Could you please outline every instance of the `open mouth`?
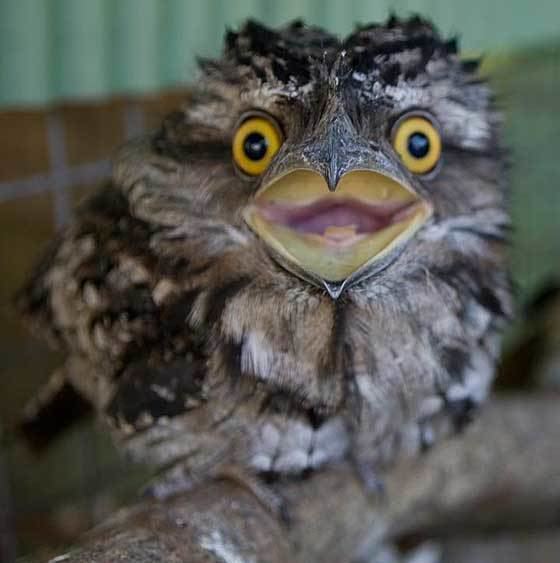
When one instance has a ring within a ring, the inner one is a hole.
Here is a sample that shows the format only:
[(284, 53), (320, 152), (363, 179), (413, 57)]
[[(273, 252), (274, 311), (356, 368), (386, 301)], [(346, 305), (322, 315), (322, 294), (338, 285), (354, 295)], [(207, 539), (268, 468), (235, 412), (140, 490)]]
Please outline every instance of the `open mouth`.
[(384, 256), (399, 244), (410, 238), (431, 215), (431, 207), (408, 188), (395, 180), (379, 173), (366, 170), (353, 171), (343, 176), (334, 192), (329, 192), (325, 180), (319, 174), (309, 170), (296, 170), (276, 180), (258, 192), (252, 204), (246, 209), (245, 218), (250, 227), (273, 249), (308, 272), (326, 281), (343, 281), (354, 273)]
[(372, 204), (352, 199), (333, 198), (325, 197), (313, 203), (304, 205), (273, 203), (261, 205), (260, 210), (263, 217), (270, 222), (283, 226), (304, 235), (314, 235), (324, 239), (325, 244), (344, 246), (352, 244), (363, 238), (383, 230), (392, 225), (405, 220), (413, 211), (416, 203), (398, 203), (384, 202)]

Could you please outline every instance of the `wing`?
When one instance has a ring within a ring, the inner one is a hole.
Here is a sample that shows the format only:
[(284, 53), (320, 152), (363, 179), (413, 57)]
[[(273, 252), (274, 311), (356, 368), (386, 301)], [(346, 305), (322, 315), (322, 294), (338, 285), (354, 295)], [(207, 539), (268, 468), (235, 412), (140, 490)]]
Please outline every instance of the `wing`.
[[(67, 352), (69, 359), (66, 365), (56, 373), (25, 410), (24, 428), (27, 436), (38, 445), (46, 443), (63, 428), (89, 410), (91, 405), (104, 410), (115, 396), (120, 397), (121, 403), (112, 403), (116, 415), (129, 421), (134, 412), (145, 412), (147, 405), (138, 405), (132, 400), (134, 384), (130, 383), (131, 365), (135, 366), (134, 377), (160, 393), (157, 410), (162, 411), (165, 396), (176, 397), (165, 406), (175, 411), (197, 393), (197, 375), (205, 362), (201, 346), (202, 336), (185, 326), (196, 292), (179, 289), (178, 280), (187, 265), (180, 256), (155, 254), (152, 243), (158, 232), (158, 227), (137, 218), (130, 213), (128, 201), (119, 189), (109, 184), (84, 203), (78, 211), (76, 222), (69, 227), (50, 245), (17, 299), (19, 309), (35, 334)], [(163, 367), (174, 363), (179, 357), (189, 365), (179, 390), (177, 377), (161, 379), (161, 373), (176, 373)], [(124, 394), (129, 399), (125, 406), (122, 401)], [(115, 392), (117, 384), (122, 388), (120, 394)]]

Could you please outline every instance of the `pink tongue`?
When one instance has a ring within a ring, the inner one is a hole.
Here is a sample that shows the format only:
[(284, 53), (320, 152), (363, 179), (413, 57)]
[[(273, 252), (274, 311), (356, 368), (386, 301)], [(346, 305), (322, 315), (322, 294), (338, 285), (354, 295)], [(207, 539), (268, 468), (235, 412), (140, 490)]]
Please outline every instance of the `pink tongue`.
[(296, 218), (288, 221), (288, 226), (300, 232), (308, 233), (323, 234), (330, 227), (355, 227), (356, 233), (373, 232), (385, 227), (390, 221), (390, 217), (382, 218), (368, 215), (346, 206), (337, 206), (323, 212), (308, 217)]
[(307, 206), (292, 206), (274, 203), (270, 203), (260, 208), (264, 216), (273, 223), (281, 224), (299, 232), (323, 235), (330, 228), (347, 228), (356, 234), (371, 233), (381, 230), (391, 224), (399, 212), (404, 210), (409, 205), (398, 203), (371, 205), (355, 201), (329, 201), (323, 200)]

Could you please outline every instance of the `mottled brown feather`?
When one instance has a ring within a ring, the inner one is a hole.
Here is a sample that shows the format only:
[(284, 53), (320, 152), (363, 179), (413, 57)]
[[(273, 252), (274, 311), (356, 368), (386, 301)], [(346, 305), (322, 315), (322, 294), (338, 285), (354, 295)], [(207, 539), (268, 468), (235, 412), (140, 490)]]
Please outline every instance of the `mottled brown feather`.
[[(275, 31), (250, 21), (238, 33), (228, 33), (223, 58), (201, 63), (202, 74), (185, 106), (165, 120), (158, 133), (125, 146), (117, 156), (112, 182), (82, 206), (73, 224), (60, 234), (20, 295), (20, 310), (39, 335), (47, 335), (66, 351), (74, 364), (67, 381), (107, 418), (129, 450), (161, 467), (179, 467), (184, 477), (233, 461), (257, 471), (294, 473), (351, 455), (363, 466), (379, 468), (398, 455), (417, 451), (460, 424), (487, 395), (499, 349), (499, 333), (512, 310), (505, 250), (509, 225), (499, 121), (488, 87), (474, 76), (475, 66), (460, 61), (454, 41), (443, 40), (429, 23), (417, 17), (361, 27), (344, 40), (297, 22)], [(346, 289), (336, 301), (324, 289), (289, 272), (245, 225), (241, 212), (261, 184), (301, 159), (327, 175), (329, 156), (320, 145), (334, 126), (353, 132), (338, 148), (346, 152), (337, 173), (384, 161), (434, 207), (434, 216), (388, 266)], [(244, 112), (256, 109), (269, 113), (279, 121), (287, 139), (264, 177), (246, 178), (237, 172), (230, 156), (232, 133)], [(445, 152), (436, 173), (423, 177), (410, 174), (395, 155), (388, 138), (393, 122), (405, 112), (422, 109), (440, 123)]]

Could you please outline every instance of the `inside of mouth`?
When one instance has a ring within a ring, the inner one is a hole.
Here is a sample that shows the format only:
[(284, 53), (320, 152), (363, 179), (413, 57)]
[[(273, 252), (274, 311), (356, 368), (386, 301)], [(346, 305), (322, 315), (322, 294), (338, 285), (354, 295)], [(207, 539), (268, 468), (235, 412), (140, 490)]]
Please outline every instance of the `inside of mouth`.
[(334, 240), (357, 236), (374, 234), (405, 218), (414, 202), (381, 202), (377, 204), (369, 203), (352, 199), (339, 199), (325, 198), (306, 205), (294, 205), (268, 202), (261, 208), (261, 212), (266, 219), (273, 223), (287, 227), (299, 233), (317, 235)]

